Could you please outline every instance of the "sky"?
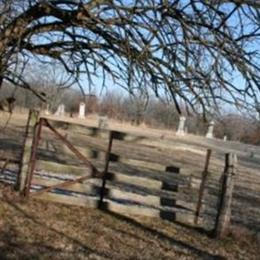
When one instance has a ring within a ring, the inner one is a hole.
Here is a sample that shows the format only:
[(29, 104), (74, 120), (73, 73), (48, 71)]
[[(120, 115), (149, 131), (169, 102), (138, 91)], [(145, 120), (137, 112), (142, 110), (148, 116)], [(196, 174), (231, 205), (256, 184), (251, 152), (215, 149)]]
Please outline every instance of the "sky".
[[(94, 92), (99, 96), (100, 96), (106, 93), (106, 91), (113, 91), (122, 93), (122, 95), (127, 95), (127, 92), (125, 91), (113, 82), (111, 78), (107, 78), (107, 80), (106, 84), (107, 88), (102, 88), (103, 80), (102, 74), (98, 77), (93, 76), (92, 80), (94, 84), (90, 88), (89, 83), (87, 77), (82, 74), (80, 77), (80, 83), (81, 85), (84, 89), (86, 94), (92, 93)], [(234, 72), (232, 80), (231, 77), (229, 80), (239, 87), (244, 83), (243, 77), (237, 73), (235, 72)], [(250, 42), (247, 48), (250, 50), (257, 49), (259, 50), (259, 46), (258, 44), (254, 42)], [(238, 21), (238, 17), (232, 16), (234, 17), (229, 18), (229, 23), (234, 26)], [(227, 5), (223, 5), (222, 10), (225, 10), (223, 9), (229, 10), (233, 8), (233, 5), (225, 4)], [(230, 105), (225, 105), (225, 109), (231, 109)], [(47, 40), (42, 38), (40, 42), (46, 42)], [(160, 94), (164, 96), (164, 94), (161, 90)], [(260, 98), (259, 94), (258, 92), (259, 100)], [(247, 23), (246, 19), (244, 22)], [(76, 87), (76, 84), (73, 86)], [(186, 1), (182, 1), (182, 3), (184, 2)], [(249, 28), (251, 28), (250, 25)]]

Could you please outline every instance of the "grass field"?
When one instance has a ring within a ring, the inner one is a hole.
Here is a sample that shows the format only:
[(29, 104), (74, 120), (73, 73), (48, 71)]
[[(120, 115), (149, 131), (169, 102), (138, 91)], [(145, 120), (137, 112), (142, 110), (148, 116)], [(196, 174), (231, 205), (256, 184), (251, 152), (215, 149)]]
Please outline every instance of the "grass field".
[(205, 234), (193, 229), (157, 219), (145, 218), (129, 218), (114, 214), (96, 210), (32, 200), (23, 201), (14, 194), (9, 188), (1, 184), (0, 189), (1, 198), (0, 211), (0, 259), (7, 259), (258, 259), (260, 251), (254, 237), (239, 233), (220, 241), (210, 238)]

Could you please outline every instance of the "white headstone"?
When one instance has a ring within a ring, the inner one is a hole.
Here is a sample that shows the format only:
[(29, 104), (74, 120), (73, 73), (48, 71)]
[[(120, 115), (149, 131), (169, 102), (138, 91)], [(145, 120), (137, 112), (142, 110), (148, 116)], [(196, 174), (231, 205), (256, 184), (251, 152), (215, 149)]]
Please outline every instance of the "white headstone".
[(60, 104), (58, 107), (56, 113), (55, 111), (55, 116), (64, 116), (65, 112), (65, 108), (64, 104)]
[(223, 138), (223, 141), (227, 141), (227, 137), (226, 134)]
[(178, 135), (184, 135), (185, 133), (185, 125), (186, 117), (182, 116), (180, 118), (178, 129), (176, 133)]
[(206, 136), (206, 138), (214, 138), (214, 133), (213, 135), (214, 129), (214, 123), (215, 125), (214, 121), (212, 121), (209, 123), (208, 130)]
[(50, 113), (50, 107), (48, 103), (45, 110), (44, 109), (44, 114), (48, 116)]
[(85, 106), (86, 106), (84, 102), (81, 102), (79, 105), (79, 112), (78, 117), (83, 119), (84, 117), (85, 119)]

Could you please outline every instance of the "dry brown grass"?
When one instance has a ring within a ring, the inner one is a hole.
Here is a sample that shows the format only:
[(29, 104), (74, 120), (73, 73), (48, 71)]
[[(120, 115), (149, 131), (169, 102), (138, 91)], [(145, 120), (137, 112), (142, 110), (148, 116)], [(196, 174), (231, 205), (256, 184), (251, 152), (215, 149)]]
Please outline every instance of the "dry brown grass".
[[(0, 259), (125, 259), (217, 259), (223, 257), (229, 259), (259, 259), (259, 247), (247, 233), (240, 229), (238, 234), (234, 232), (223, 241), (217, 241), (200, 232), (178, 225), (157, 219), (137, 218), (132, 219), (96, 210), (77, 207), (71, 207), (50, 203), (31, 200), (27, 202), (20, 199), (7, 187), (0, 185)], [(0, 136), (5, 142), (0, 143), (0, 152), (5, 152), (6, 144), (10, 153), (17, 157), (16, 144), (20, 143), (27, 114), (14, 114), (4, 131), (0, 131)], [(113, 129), (160, 138), (163, 132), (164, 137), (156, 151), (164, 153), (171, 150), (166, 150), (169, 140), (176, 141), (173, 132), (151, 129), (145, 127), (139, 128), (126, 124), (120, 124), (116, 122), (109, 123)], [(191, 163), (191, 157), (198, 166), (199, 154), (178, 150), (178, 155), (174, 150), (173, 158)], [(92, 126), (97, 126), (97, 117), (90, 117), (85, 120), (73, 119), (66, 119), (69, 121), (81, 123)], [(8, 114), (0, 114), (0, 125), (3, 126), (8, 118)], [(203, 166), (204, 160), (201, 160)], [(247, 239), (239, 239), (242, 237)]]
[(260, 251), (256, 244), (250, 240), (237, 242), (229, 238), (219, 241), (210, 238), (206, 235), (195, 230), (164, 221), (147, 218), (129, 218), (96, 210), (37, 201), (33, 200), (24, 201), (17, 197), (8, 187), (0, 185), (1, 202), (0, 207), (0, 259), (7, 259), (258, 259)]

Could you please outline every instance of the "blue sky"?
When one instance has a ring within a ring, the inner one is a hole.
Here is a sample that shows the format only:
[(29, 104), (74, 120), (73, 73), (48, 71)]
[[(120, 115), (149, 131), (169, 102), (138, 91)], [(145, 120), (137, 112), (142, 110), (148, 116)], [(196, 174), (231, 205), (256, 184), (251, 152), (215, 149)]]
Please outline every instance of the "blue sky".
[[(86, 93), (87, 94), (90, 92), (95, 92), (98, 96), (103, 94), (107, 91), (113, 91), (122, 93), (122, 95), (127, 95), (127, 92), (125, 91), (117, 85), (113, 81), (109, 76), (106, 80), (106, 84), (107, 88), (102, 88), (103, 81), (103, 77), (101, 71), (99, 72), (100, 76), (98, 77), (93, 76), (92, 80), (94, 84), (90, 88), (88, 80), (86, 76), (82, 74), (80, 77), (80, 82), (82, 87), (83, 86)], [(226, 73), (226, 78), (231, 82), (233, 82), (236, 86), (240, 87), (240, 86), (244, 85), (244, 80), (242, 76), (238, 73), (235, 70), (231, 76), (227, 74)], [(251, 51), (255, 49), (259, 51), (259, 43), (252, 41), (248, 43), (247, 49)], [(234, 27), (234, 32), (236, 32), (236, 25), (238, 21), (238, 17), (232, 16), (234, 17), (229, 18), (229, 24)], [(232, 4), (226, 4), (221, 7), (223, 11), (227, 10), (230, 11), (235, 6)], [(247, 30), (253, 29), (252, 25), (249, 25)], [(42, 38), (41, 40), (42, 42), (46, 42), (48, 40)], [(159, 91), (160, 95), (164, 95), (164, 91)], [(243, 21), (248, 24), (248, 22), (247, 18)], [(188, 1), (183, 1), (180, 3), (184, 3)], [(260, 99), (259, 92), (258, 94), (258, 98)], [(224, 106), (228, 108), (229, 108), (229, 105)], [(128, 2), (132, 2), (134, 1), (130, 1)], [(259, 61), (258, 59), (258, 63), (259, 65)], [(259, 59), (259, 57), (256, 58)]]

